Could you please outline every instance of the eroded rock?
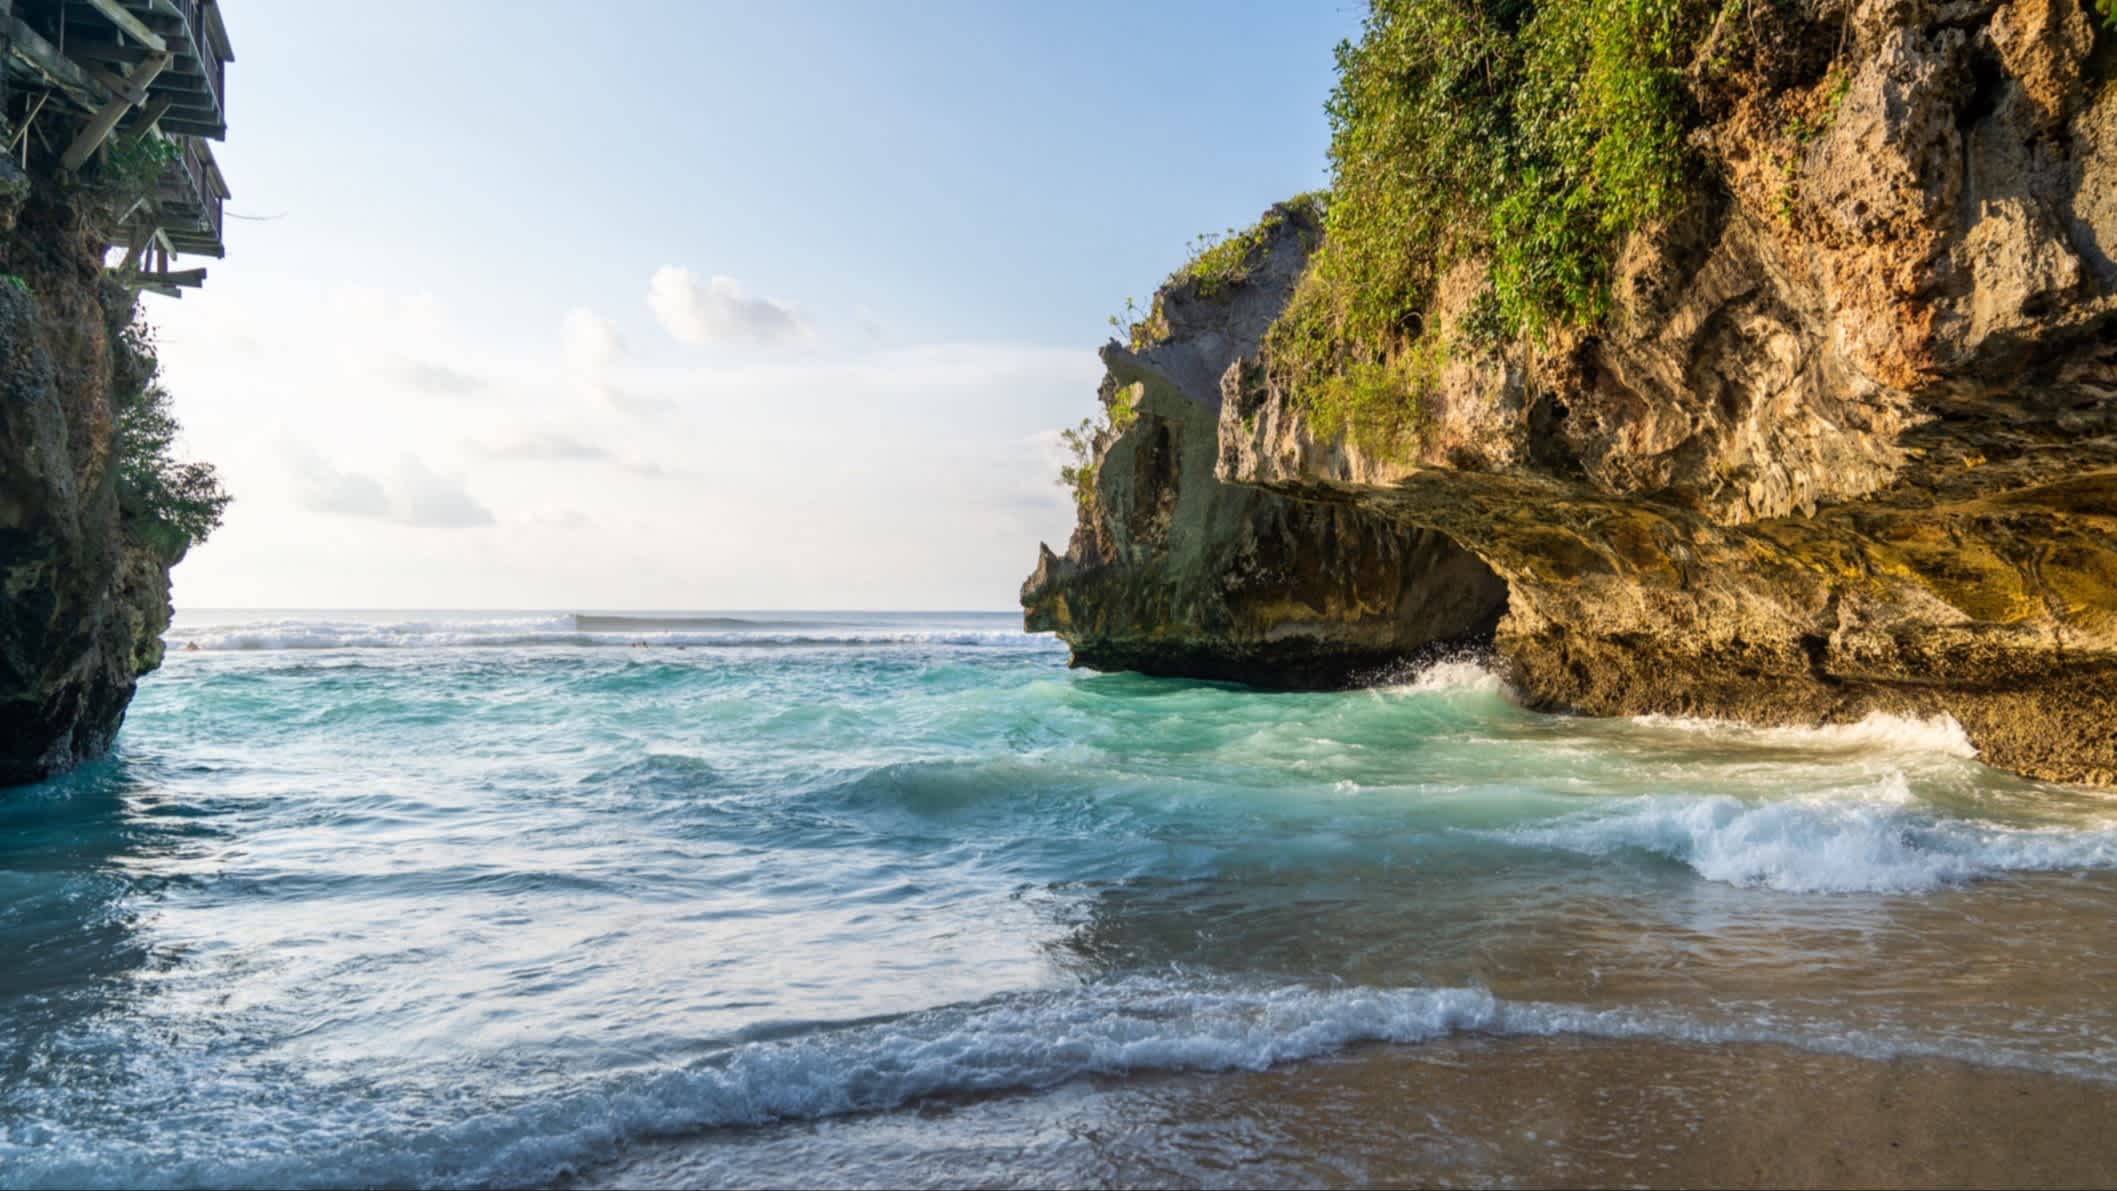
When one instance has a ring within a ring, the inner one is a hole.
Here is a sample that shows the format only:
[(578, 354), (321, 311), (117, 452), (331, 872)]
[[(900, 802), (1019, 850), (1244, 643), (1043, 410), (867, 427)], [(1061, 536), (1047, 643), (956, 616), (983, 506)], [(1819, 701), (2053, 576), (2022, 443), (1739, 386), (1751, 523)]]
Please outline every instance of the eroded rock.
[[(1708, 122), (1695, 137), (1717, 181), (1684, 216), (1633, 236), (1620, 258), (1612, 316), (1598, 329), (1459, 352), (1437, 378), (1420, 439), (1380, 452), (1313, 431), (1298, 395), (1275, 391), (1263, 366), (1234, 367), (1221, 422), (1220, 479), (1395, 518), (1409, 530), (1439, 530), (1480, 556), (1512, 589), (1497, 643), (1530, 702), (1603, 714), (1659, 712), (1777, 722), (1838, 721), (1876, 711), (1954, 715), (1990, 762), (2046, 778), (2117, 784), (2117, 267), (2117, 51), (2073, 3), (1945, 4), (1877, 0), (1854, 9), (1772, 10), (1779, 53), (1732, 79), (1689, 75)], [(1474, 289), (1442, 287), (1443, 314), (1459, 317)]]
[(1487, 638), (1505, 606), (1505, 587), (1485, 564), (1435, 531), (1415, 530), (1349, 502), (1299, 501), (1216, 479), (1222, 377), (1236, 360), (1252, 352), (1286, 300), (1318, 230), (1307, 210), (1281, 206), (1261, 243), (1249, 251), (1233, 279), (1218, 283), (1180, 282), (1162, 289), (1156, 304), (1157, 341), (1136, 351), (1115, 343), (1105, 346), (1103, 398), (1123, 424), (1103, 433), (1095, 445), (1095, 475), (1069, 548), (1062, 557), (1045, 546), (1022, 594), (1029, 629), (1055, 631), (1071, 645), (1076, 665), (1282, 686), (1332, 685), (1387, 667), (1438, 644)]

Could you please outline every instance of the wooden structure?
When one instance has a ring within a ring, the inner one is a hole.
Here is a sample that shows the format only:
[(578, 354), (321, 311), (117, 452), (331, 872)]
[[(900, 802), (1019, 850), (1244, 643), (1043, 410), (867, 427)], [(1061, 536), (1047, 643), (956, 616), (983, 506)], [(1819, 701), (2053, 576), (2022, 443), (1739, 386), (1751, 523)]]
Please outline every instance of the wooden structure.
[(223, 257), (223, 204), (230, 194), (209, 146), (226, 132), (226, 67), (233, 57), (217, 0), (0, 0), (0, 126), (8, 156), (26, 168), (37, 151), (60, 170), (79, 172), (126, 146), (136, 169), (145, 145), (146, 169), (159, 170), (115, 211), (124, 258), (114, 272), (139, 288), (173, 295), (204, 280), (204, 269), (172, 270), (169, 259), (177, 254)]

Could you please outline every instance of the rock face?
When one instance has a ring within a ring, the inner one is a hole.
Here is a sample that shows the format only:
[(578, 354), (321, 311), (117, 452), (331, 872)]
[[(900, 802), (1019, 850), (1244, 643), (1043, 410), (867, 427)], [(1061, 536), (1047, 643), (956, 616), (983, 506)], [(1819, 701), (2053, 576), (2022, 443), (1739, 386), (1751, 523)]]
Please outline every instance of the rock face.
[(181, 555), (148, 541), (120, 508), (114, 452), (119, 404), (145, 386), (152, 363), (126, 340), (135, 302), (130, 292), (102, 280), (102, 259), (109, 242), (100, 203), (42, 178), (32, 180), (0, 162), (0, 282), (0, 786), (34, 781), (107, 749), (120, 724), (139, 675), (158, 666), (170, 613), (168, 571)]
[[(1853, 6), (1728, 6), (1721, 20), (1766, 21), (1759, 52), (1729, 72), (1694, 68), (1687, 79), (1703, 123), (1694, 140), (1716, 181), (1685, 216), (1631, 237), (1618, 267), (1611, 316), (1596, 330), (1452, 352), (1427, 398), (1419, 440), (1378, 455), (1311, 427), (1299, 393), (1280, 392), (1253, 358), (1227, 372), (1218, 478), (1447, 533), (1502, 575), (1511, 595), (1496, 643), (1530, 702), (1600, 714), (1660, 712), (1779, 722), (1838, 721), (1876, 711), (1954, 715), (1989, 762), (2048, 779), (2117, 784), (2117, 84), (2117, 41), (2072, 0), (1864, 0)], [(1442, 284), (1442, 309), (1460, 316), (1475, 295), (1476, 267)], [(1716, 29), (1697, 54), (1705, 63), (1726, 29)]]
[(1319, 231), (1308, 209), (1282, 205), (1266, 216), (1262, 235), (1221, 278), (1175, 280), (1156, 299), (1153, 342), (1103, 348), (1108, 375), (1100, 392), (1111, 421), (1093, 440), (1093, 482), (1084, 484), (1080, 522), (1063, 557), (1045, 547), (1021, 595), (1031, 631), (1054, 630), (1071, 645), (1076, 665), (1276, 685), (1331, 685), (1386, 667), (1439, 643), (1488, 638), (1505, 605), (1505, 587), (1487, 566), (1437, 532), (1414, 529), (1349, 502), (1295, 500), (1216, 479), (1222, 376), (1236, 360), (1254, 351), (1284, 303)]

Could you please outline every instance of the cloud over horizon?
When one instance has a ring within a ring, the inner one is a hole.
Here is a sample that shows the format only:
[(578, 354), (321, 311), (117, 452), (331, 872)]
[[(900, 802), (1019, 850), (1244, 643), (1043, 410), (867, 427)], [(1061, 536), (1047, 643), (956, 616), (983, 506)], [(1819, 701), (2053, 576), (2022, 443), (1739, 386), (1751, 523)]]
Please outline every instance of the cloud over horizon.
[(815, 342), (814, 328), (793, 304), (774, 299), (750, 296), (736, 279), (718, 274), (702, 285), (689, 269), (671, 265), (657, 270), (650, 280), (647, 301), (658, 322), (673, 338), (692, 344), (774, 348), (800, 346)]
[(401, 455), (388, 487), (370, 475), (338, 468), (316, 452), (292, 438), (283, 443), (283, 457), (291, 476), (296, 507), (310, 512), (387, 521), (416, 528), (471, 528), (495, 524), (493, 513), (468, 492), (461, 478), (438, 474), (412, 454)]

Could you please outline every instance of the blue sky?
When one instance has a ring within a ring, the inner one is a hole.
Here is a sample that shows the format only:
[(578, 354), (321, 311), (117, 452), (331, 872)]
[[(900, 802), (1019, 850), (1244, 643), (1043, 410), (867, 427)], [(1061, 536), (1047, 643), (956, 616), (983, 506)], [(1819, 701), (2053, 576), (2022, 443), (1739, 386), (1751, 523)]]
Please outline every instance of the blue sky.
[(176, 571), (184, 606), (593, 607), (1008, 607), (1041, 538), (1062, 541), (1071, 513), (1054, 483), (1055, 430), (1093, 410), (1094, 349), (1126, 295), (1144, 298), (1197, 232), (1247, 223), (1272, 200), (1322, 184), (1332, 45), (1358, 29), (1353, 3), (1184, 5), (551, 3), (289, 4), (231, 0), (230, 139), (218, 152), (235, 194), (229, 249), (205, 289), (178, 302), (149, 299), (191, 450), (221, 465), (238, 500), (223, 531)]

